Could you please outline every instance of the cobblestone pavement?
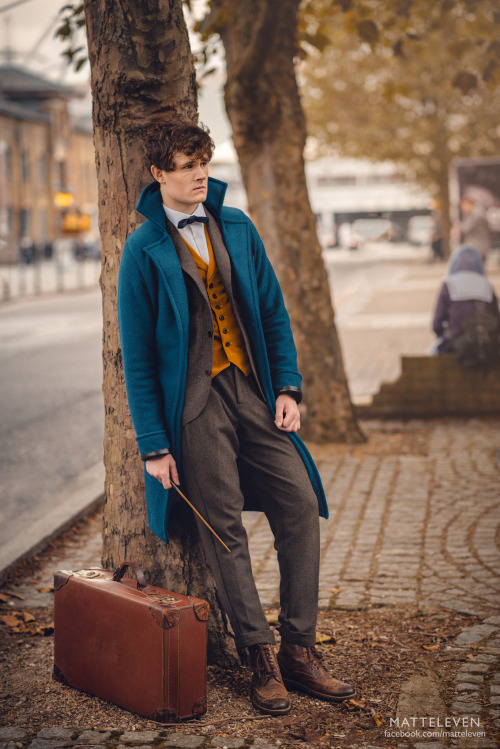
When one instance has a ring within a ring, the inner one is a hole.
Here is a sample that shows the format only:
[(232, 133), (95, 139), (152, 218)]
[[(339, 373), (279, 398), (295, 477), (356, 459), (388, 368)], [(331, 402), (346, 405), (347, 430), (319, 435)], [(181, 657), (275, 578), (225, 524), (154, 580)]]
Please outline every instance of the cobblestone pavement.
[[(319, 456), (317, 463), (325, 485), (332, 521), (321, 521), (322, 553), (320, 577), (320, 606), (354, 609), (367, 606), (409, 604), (425, 609), (434, 606), (442, 606), (462, 612), (483, 616), (495, 613), (500, 603), (500, 550), (497, 537), (500, 517), (500, 421), (480, 422), (472, 419), (430, 423), (428, 455)], [(271, 606), (278, 601), (278, 570), (271, 533), (264, 516), (253, 512), (246, 523), (258, 589), (264, 603)], [(396, 432), (419, 429), (420, 422), (389, 422), (386, 427)], [(365, 422), (365, 430), (381, 426), (376, 422)]]

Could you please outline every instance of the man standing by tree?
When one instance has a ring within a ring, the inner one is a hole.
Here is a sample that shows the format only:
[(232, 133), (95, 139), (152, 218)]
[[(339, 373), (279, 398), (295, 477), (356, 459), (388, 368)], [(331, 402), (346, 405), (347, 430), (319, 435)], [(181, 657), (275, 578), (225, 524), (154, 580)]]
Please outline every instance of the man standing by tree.
[[(295, 347), (280, 288), (254, 225), (241, 211), (222, 206), (226, 185), (207, 178), (213, 143), (206, 130), (188, 123), (172, 122), (152, 133), (145, 150), (154, 180), (142, 193), (137, 208), (148, 220), (129, 236), (124, 249), (119, 276), (118, 311), (128, 399), (141, 456), (145, 462), (149, 526), (166, 541), (171, 482), (178, 483), (180, 472), (192, 502), (231, 550), (226, 551), (200, 522), (199, 531), (223, 608), (231, 622), (238, 650), (249, 649), (253, 672), (251, 698), (254, 706), (266, 713), (283, 714), (291, 708), (285, 684), (331, 702), (350, 698), (355, 690), (327, 674), (314, 647), (319, 575), (319, 515), (328, 516), (321, 480), (310, 455), (296, 433), (300, 425), (301, 377), (297, 370)], [(243, 507), (264, 510), (274, 533), (281, 576), (280, 648), (277, 660), (272, 645), (275, 640), (263, 613), (252, 574), (247, 539), (241, 518)]]

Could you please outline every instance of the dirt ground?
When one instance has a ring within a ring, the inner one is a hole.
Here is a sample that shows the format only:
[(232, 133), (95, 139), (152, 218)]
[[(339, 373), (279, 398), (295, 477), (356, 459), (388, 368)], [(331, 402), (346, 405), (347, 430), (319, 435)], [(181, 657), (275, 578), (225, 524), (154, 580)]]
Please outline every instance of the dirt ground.
[[(384, 730), (395, 713), (401, 686), (410, 677), (432, 673), (440, 679), (440, 692), (445, 703), (451, 705), (453, 678), (461, 663), (474, 655), (474, 648), (460, 652), (451, 644), (461, 629), (480, 620), (444, 609), (426, 613), (407, 607), (395, 608), (383, 607), (356, 611), (332, 610), (320, 612), (318, 623), (318, 648), (332, 674), (355, 685), (356, 698), (340, 704), (329, 704), (298, 693), (292, 693), (292, 711), (288, 716), (279, 718), (259, 715), (249, 701), (250, 670), (243, 666), (235, 672), (211, 666), (208, 670), (208, 712), (203, 718), (168, 728), (183, 733), (261, 738), (286, 745), (321, 744), (345, 747), (362, 742), (393, 747), (394, 740), (384, 738)], [(123, 731), (160, 729), (160, 725), (123, 710), (113, 705), (52, 680), (53, 636), (52, 608), (21, 605), (19, 586), (27, 578), (43, 580), (54, 567), (54, 558), (68, 545), (83, 544), (100, 519), (95, 515), (79, 523), (56, 540), (44, 553), (22, 565), (0, 590), (0, 725), (16, 725), (36, 729), (53, 726)], [(344, 449), (359, 454), (425, 454), (428, 433), (425, 427), (410, 434), (393, 426), (390, 433), (371, 427), (369, 444), (350, 447), (334, 446), (340, 454)], [(278, 613), (270, 609), (266, 612), (271, 623)]]

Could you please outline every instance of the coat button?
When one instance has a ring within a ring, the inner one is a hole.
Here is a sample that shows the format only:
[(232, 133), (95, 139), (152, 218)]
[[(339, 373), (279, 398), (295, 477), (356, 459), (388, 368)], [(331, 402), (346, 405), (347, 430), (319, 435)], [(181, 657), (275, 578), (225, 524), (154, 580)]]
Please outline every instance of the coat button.
[(221, 308), (220, 305), (215, 305), (215, 309), (218, 310), (222, 309)]
[(210, 283), (209, 286), (210, 289), (212, 289), (214, 285), (213, 283)]
[(208, 368), (207, 370), (206, 368), (205, 373), (207, 376), (211, 375), (211, 372)]
[(219, 318), (220, 321), (223, 321), (224, 320), (224, 316), (222, 315), (220, 315)]
[(229, 347), (230, 346), (230, 342), (226, 342), (225, 345), (227, 347)]
[(208, 336), (210, 339), (213, 335), (214, 334), (210, 331), (208, 331)]
[(217, 298), (217, 294), (212, 294), (212, 298), (216, 299)]
[(227, 334), (227, 332), (228, 332), (226, 328), (225, 327), (222, 331), (223, 334)]

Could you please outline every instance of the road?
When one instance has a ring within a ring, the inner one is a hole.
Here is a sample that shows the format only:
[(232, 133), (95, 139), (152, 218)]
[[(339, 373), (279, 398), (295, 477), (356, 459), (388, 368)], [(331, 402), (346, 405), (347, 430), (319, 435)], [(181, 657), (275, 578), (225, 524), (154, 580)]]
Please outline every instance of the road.
[(0, 421), (0, 468), (2, 479), (2, 499), (0, 513), (0, 546), (21, 533), (25, 527), (37, 521), (58, 502), (63, 501), (65, 488), (78, 476), (102, 459), (103, 417), (101, 346), (101, 320), (100, 291), (94, 289), (13, 302), (0, 305), (0, 406), (2, 417)]

